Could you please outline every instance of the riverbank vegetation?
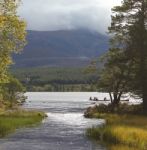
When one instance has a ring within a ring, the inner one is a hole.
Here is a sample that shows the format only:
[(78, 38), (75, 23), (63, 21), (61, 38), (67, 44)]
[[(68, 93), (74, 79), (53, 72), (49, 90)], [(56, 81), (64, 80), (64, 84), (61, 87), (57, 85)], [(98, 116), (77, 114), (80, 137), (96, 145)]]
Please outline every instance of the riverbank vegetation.
[(21, 94), (23, 94), (24, 90), (24, 89), (21, 83), (8, 72), (10, 71), (8, 71), (11, 64), (13, 64), (12, 54), (14, 53), (18, 53), (22, 50), (26, 43), (25, 37), (26, 35), (26, 26), (25, 22), (21, 19), (19, 17), (17, 14), (17, 8), (19, 4), (18, 0), (17, 2), (12, 0), (8, 0), (6, 1), (2, 1), (0, 4), (0, 36), (1, 34), (0, 47), (0, 104), (2, 105), (7, 104), (6, 101), (9, 103), (13, 104), (17, 103), (17, 100), (21, 100)]
[[(137, 114), (137, 113), (140, 109), (143, 106), (137, 105), (139, 106), (127, 106), (127, 109), (126, 108), (126, 106), (122, 105), (124, 106), (120, 106), (120, 110), (118, 110), (119, 108), (114, 112), (107, 111), (111, 109), (112, 108), (107, 108), (111, 106), (97, 106), (92, 108), (89, 108), (85, 114), (86, 117), (102, 119), (106, 119), (106, 124), (101, 127), (89, 128), (87, 131), (87, 135), (91, 138), (101, 141), (105, 142), (110, 145), (114, 145), (112, 146), (108, 146), (113, 150), (117, 149), (120, 146), (123, 150), (124, 146), (128, 149), (135, 149), (142, 150), (147, 149), (147, 119), (146, 115)], [(127, 111), (122, 113), (122, 109), (123, 110), (129, 110)], [(105, 109), (101, 109), (104, 108), (105, 107)], [(130, 114), (127, 113), (130, 112)]]
[(40, 123), (44, 117), (46, 117), (44, 113), (42, 112), (28, 111), (17, 109), (18, 110), (1, 111), (0, 114), (0, 138), (1, 138), (15, 131), (16, 129), (24, 127), (30, 127), (35, 125), (36, 124)]
[[(102, 59), (104, 62), (104, 67), (101, 72), (100, 77), (98, 81), (98, 87), (99, 91), (108, 92), (110, 96), (111, 104), (109, 105), (104, 105), (96, 106), (92, 108), (88, 108), (85, 114), (86, 117), (95, 118), (105, 119), (107, 123), (100, 128), (92, 128), (87, 130), (87, 135), (95, 139), (102, 140), (110, 144), (114, 145), (109, 149), (139, 149), (143, 150), (147, 149), (147, 89), (147, 1), (143, 0), (122, 0), (121, 5), (119, 6), (115, 6), (112, 10), (113, 13), (111, 21), (111, 26), (108, 28), (111, 35), (110, 48), (108, 52)], [(130, 93), (130, 97), (131, 96), (142, 99), (142, 105), (122, 105), (121, 101), (126, 93)], [(118, 146), (114, 146), (118, 144), (126, 147)]]
[(22, 50), (26, 43), (26, 25), (24, 21), (17, 15), (17, 10), (20, 1), (10, 0), (5, 0), (0, 2), (0, 137), (2, 137), (12, 132), (21, 127), (25, 127), (41, 122), (41, 121), (45, 116), (45, 114), (41, 112), (37, 112), (20, 110), (18, 109), (18, 105), (22, 104), (25, 100), (25, 96), (24, 95), (25, 89), (18, 79), (17, 79), (12, 75), (11, 75), (9, 71), (9, 67), (13, 64), (13, 60), (12, 57), (13, 53), (18, 53)]
[(147, 1), (141, 0), (122, 0), (121, 5), (116, 7), (112, 8), (112, 13), (111, 26), (107, 29), (109, 29), (109, 34), (111, 35), (109, 51), (102, 58), (103, 63), (104, 61), (104, 66), (101, 71), (98, 82), (98, 86), (99, 91), (108, 92), (110, 96), (111, 103), (115, 106), (119, 105), (123, 95), (129, 92), (131, 96), (137, 97), (142, 99), (143, 103), (143, 107), (144, 112), (147, 111), (147, 48), (147, 12)]

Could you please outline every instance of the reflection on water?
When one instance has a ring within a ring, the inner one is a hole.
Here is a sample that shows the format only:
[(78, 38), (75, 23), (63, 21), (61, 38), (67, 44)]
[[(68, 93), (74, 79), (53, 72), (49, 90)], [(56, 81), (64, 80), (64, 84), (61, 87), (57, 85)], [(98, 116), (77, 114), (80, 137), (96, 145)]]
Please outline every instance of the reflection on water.
[(83, 111), (89, 106), (93, 105), (89, 100), (89, 96), (97, 96), (101, 97), (105, 95), (102, 94), (94, 93), (27, 93), (28, 99), (24, 107), (28, 109), (37, 109), (42, 110), (46, 112), (48, 116), (42, 123), (40, 126), (34, 128), (28, 129), (23, 129), (18, 131), (7, 138), (0, 141), (0, 150), (106, 150), (105, 147), (98, 144), (93, 143), (85, 137), (85, 132), (86, 128), (94, 126), (102, 125), (104, 122), (104, 120), (91, 119), (87, 119), (83, 117)]

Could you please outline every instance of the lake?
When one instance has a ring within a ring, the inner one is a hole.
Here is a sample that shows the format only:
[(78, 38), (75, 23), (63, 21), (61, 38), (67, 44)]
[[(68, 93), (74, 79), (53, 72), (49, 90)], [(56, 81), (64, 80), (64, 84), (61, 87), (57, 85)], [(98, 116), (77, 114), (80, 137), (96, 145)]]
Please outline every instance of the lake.
[(83, 117), (84, 110), (88, 107), (94, 105), (93, 103), (88, 100), (90, 96), (94, 97), (95, 96), (100, 98), (104, 98), (104, 96), (108, 96), (106, 94), (94, 92), (90, 93), (85, 92), (71, 92), (65, 93), (59, 92), (53, 92), (49, 93), (45, 92), (30, 92), (25, 94), (28, 98), (26, 102), (23, 107), (27, 109), (34, 109), (41, 110), (47, 113), (48, 117), (42, 121), (41, 125), (33, 128), (21, 129), (17, 130), (16, 133), (10, 135), (6, 138), (0, 140), (0, 150), (106, 150), (106, 147), (99, 144), (93, 142), (86, 137), (85, 134), (86, 129), (93, 126), (101, 126), (104, 122), (104, 120), (92, 119), (87, 119)]

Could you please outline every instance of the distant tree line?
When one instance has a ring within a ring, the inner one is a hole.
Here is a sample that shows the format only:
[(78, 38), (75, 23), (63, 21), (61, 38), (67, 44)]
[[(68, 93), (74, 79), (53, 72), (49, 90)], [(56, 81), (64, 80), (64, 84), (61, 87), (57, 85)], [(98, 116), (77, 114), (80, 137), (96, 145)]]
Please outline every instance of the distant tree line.
[[(97, 72), (94, 74), (85, 74), (85, 68), (53, 68), (43, 67), (45, 68), (41, 68), (23, 69), (13, 69), (12, 72), (23, 84), (26, 87), (27, 91), (60, 91), (64, 92), (69, 91), (95, 91), (95, 89), (93, 83), (94, 83), (98, 80), (99, 76), (98, 76)], [(59, 73), (60, 71), (60, 75), (58, 75)]]

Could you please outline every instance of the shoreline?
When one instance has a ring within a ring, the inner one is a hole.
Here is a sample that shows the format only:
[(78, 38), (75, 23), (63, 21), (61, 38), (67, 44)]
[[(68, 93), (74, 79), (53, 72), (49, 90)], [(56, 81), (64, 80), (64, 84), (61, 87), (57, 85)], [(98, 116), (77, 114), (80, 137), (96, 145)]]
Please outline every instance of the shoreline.
[(46, 117), (48, 116), (44, 113), (44, 112), (21, 109), (14, 109), (16, 110), (11, 110), (5, 111), (7, 110), (0, 112), (0, 138), (3, 138), (8, 135), (15, 132), (16, 130), (17, 129), (29, 127), (34, 127), (32, 126), (40, 124), (42, 120)]
[(104, 142), (108, 146), (110, 150), (117, 150), (118, 148), (121, 150), (142, 150), (147, 149), (147, 117), (142, 115), (132, 114), (126, 115), (128, 114), (122, 114), (107, 112), (99, 112), (95, 110), (91, 110), (95, 108), (87, 109), (85, 117), (90, 118), (104, 119), (106, 120), (106, 124), (101, 127), (96, 127), (87, 129), (86, 135), (90, 138), (100, 142)]

